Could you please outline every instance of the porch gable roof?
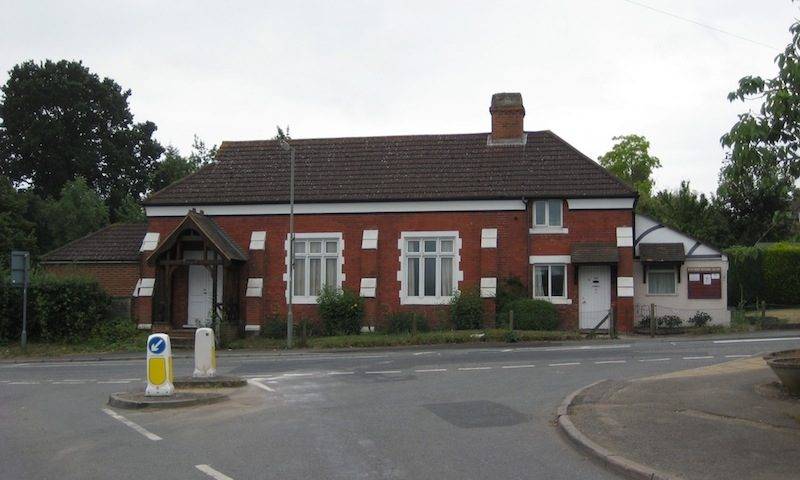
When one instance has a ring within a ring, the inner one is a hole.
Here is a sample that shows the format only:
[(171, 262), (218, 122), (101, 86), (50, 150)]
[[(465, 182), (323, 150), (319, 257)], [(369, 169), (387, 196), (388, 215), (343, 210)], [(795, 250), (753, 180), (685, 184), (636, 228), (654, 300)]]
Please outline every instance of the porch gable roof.
[(146, 262), (151, 265), (155, 264), (157, 258), (170, 249), (178, 240), (182, 232), (188, 228), (192, 228), (198, 231), (220, 254), (226, 262), (232, 262), (236, 261), (245, 262), (248, 258), (246, 253), (210, 218), (194, 210), (190, 210), (181, 222), (167, 237), (150, 255)]

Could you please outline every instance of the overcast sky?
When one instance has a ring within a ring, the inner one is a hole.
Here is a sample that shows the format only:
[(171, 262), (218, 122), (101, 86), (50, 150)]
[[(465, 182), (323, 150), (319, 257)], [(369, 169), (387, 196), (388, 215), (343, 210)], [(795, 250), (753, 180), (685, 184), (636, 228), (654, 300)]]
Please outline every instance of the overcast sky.
[(744, 74), (774, 75), (774, 57), (790, 40), (788, 29), (799, 9), (788, 0), (636, 0), (641, 3), (776, 47), (766, 48), (620, 0), (532, 0), (515, 2), (355, 1), (296, 2), (106, 1), (0, 1), (0, 6), (0, 84), (12, 66), (27, 59), (80, 59), (95, 73), (112, 78), (132, 92), (131, 107), (137, 121), (150, 120), (158, 124), (157, 139), (187, 152), (196, 133), (207, 142), (272, 138), (276, 125), (289, 125), (294, 138), (410, 134), (485, 132), (490, 129), (489, 104), (493, 92), (518, 91), (524, 96), (527, 130), (551, 129), (593, 159), (610, 149), (613, 135), (637, 133), (647, 136), (664, 167), (656, 173), (657, 188), (674, 188), (685, 178), (701, 191), (714, 191), (723, 154), (718, 140), (746, 106), (728, 103), (726, 96)]

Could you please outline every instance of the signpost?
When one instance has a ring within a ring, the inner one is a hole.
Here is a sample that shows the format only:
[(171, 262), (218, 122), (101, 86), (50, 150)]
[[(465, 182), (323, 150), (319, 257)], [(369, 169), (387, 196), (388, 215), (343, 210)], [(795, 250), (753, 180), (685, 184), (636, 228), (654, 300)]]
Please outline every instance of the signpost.
[(29, 282), (30, 256), (29, 252), (25, 251), (11, 251), (11, 281), (12, 285), (19, 287), (23, 289), (22, 311), (22, 320), (21, 345), (23, 352), (26, 351), (27, 343), (27, 291)]
[(145, 393), (146, 396), (169, 396), (174, 393), (173, 378), (173, 364), (171, 350), (170, 340), (168, 335), (161, 333), (149, 335), (147, 343), (147, 385)]

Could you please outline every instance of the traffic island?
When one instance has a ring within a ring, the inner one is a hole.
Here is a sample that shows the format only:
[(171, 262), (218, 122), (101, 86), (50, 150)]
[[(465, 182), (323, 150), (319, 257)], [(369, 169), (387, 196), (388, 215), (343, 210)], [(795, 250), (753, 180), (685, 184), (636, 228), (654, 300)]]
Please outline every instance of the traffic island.
[(239, 388), (247, 385), (247, 380), (241, 377), (235, 376), (223, 376), (205, 377), (179, 377), (174, 379), (173, 384), (176, 388), (191, 389), (198, 388)]
[(774, 376), (761, 358), (750, 358), (736, 361), (631, 381), (606, 381), (591, 385), (567, 397), (558, 412), (558, 424), (569, 440), (598, 462), (630, 478), (665, 479), (675, 478), (712, 479), (795, 478), (800, 467), (800, 400), (786, 395), (764, 395), (764, 385), (774, 384)]
[(159, 408), (178, 408), (212, 404), (224, 401), (229, 398), (226, 394), (218, 392), (195, 392), (189, 391), (175, 392), (169, 396), (148, 396), (143, 392), (120, 392), (111, 394), (107, 404), (115, 408), (130, 409)]

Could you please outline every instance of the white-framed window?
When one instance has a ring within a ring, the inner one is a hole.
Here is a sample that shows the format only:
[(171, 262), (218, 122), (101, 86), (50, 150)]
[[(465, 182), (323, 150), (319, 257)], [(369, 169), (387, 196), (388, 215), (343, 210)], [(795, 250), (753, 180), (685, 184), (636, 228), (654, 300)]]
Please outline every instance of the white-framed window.
[(567, 299), (567, 265), (563, 264), (552, 264), (550, 265), (534, 265), (534, 289), (533, 294), (534, 298), (546, 299), (550, 300), (555, 299)]
[(540, 200), (534, 201), (533, 209), (534, 223), (534, 228), (540, 228), (563, 227), (562, 208), (563, 203), (562, 200), (556, 199), (552, 199), (550, 200)]
[[(320, 293), (325, 286), (340, 288), (344, 279), (343, 271), (343, 240), (340, 233), (331, 233), (309, 234), (295, 234), (294, 251), (295, 260), (292, 293), (294, 303), (315, 303)], [(287, 271), (289, 261), (288, 242), (287, 238)]]
[(648, 269), (647, 275), (648, 293), (650, 295), (675, 295), (677, 279), (675, 269)]
[(438, 304), (448, 302), (453, 296), (463, 275), (459, 270), (460, 260), (460, 239), (457, 232), (403, 232), (400, 239), (401, 259), (401, 268), (400, 272), (401, 290), (400, 295), (402, 304)]

